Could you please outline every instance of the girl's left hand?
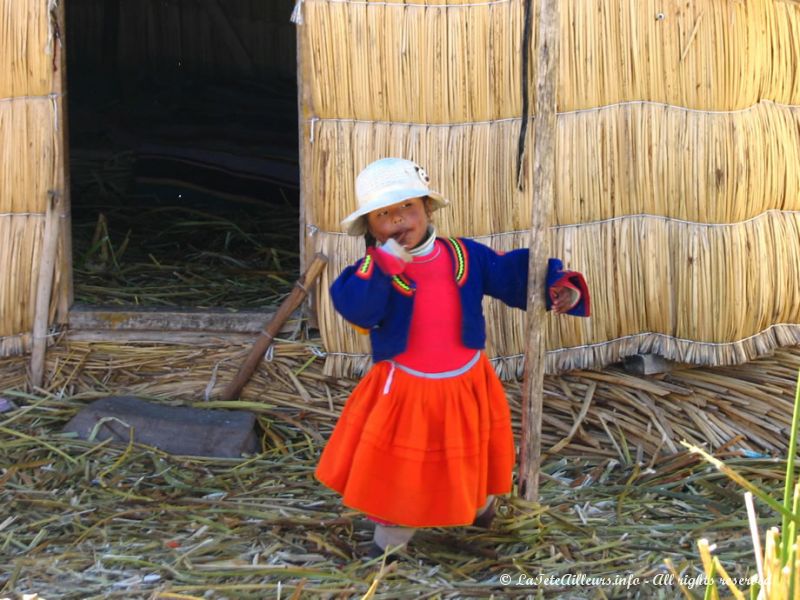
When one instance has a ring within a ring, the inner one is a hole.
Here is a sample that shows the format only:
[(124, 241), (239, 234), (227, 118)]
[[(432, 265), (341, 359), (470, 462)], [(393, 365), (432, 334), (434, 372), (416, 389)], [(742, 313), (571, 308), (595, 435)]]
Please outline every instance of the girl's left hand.
[(562, 314), (574, 307), (580, 301), (580, 293), (575, 289), (563, 286), (555, 286), (550, 289), (550, 295), (552, 303), (552, 311), (557, 314)]

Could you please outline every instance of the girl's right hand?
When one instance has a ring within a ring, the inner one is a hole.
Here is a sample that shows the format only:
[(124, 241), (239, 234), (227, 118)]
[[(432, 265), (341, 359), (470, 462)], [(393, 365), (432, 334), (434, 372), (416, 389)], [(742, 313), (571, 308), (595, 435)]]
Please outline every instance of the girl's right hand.
[(409, 252), (393, 238), (389, 238), (386, 242), (378, 246), (379, 249), (405, 262), (411, 262), (413, 258)]

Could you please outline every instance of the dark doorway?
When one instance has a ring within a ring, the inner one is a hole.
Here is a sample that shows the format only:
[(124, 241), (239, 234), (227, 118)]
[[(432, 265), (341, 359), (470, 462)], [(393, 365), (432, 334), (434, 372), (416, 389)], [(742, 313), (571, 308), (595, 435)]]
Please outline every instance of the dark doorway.
[(67, 5), (68, 96), (75, 302), (92, 305), (256, 309), (275, 306), (296, 279), (299, 261), (298, 153), (295, 30), (289, 19), (293, 3), (252, 0), (70, 0)]

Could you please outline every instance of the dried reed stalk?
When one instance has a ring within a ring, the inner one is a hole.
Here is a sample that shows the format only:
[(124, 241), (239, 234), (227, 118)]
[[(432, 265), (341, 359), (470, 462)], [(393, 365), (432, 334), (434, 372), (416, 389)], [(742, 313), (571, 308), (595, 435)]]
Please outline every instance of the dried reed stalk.
[[(770, 51), (771, 32), (767, 25), (768, 15), (773, 12), (773, 3), (731, 3), (723, 1), (696, 3), (616, 0), (612, 2), (580, 2), (567, 5), (562, 20), (562, 40), (570, 59), (566, 60), (561, 72), (560, 110), (572, 110), (643, 99), (691, 108), (711, 110), (735, 110), (750, 106), (762, 98), (774, 98), (771, 91), (762, 89), (765, 72), (774, 63)], [(780, 75), (791, 80), (791, 71), (785, 70)]]
[[(700, 6), (643, 2), (589, 2), (567, 7), (563, 16), (557, 187), (554, 222), (564, 228), (556, 230), (552, 250), (598, 283), (593, 320), (552, 320), (548, 330), (550, 371), (606, 364), (630, 353), (656, 352), (679, 361), (703, 364), (738, 364), (783, 345), (799, 343), (797, 245), (800, 176), (794, 166), (800, 159), (800, 120), (796, 51), (800, 37), (800, 10), (795, 3), (733, 3), (717, 1)], [(357, 172), (373, 159), (389, 155), (407, 156), (424, 164), (453, 206), (436, 215), (441, 232), (474, 236), (496, 234), (489, 244), (504, 248), (528, 245), (516, 232), (529, 227), (529, 203), (515, 190), (516, 141), (519, 129), (519, 71), (513, 59), (497, 51), (493, 18), (515, 23), (504, 35), (519, 35), (520, 2), (438, 8), (387, 3), (307, 1), (304, 30), (311, 58), (313, 133), (306, 205), (309, 224), (322, 230), (314, 244), (349, 265), (361, 254), (358, 243), (335, 237), (339, 220), (355, 207), (352, 184)], [(331, 312), (323, 296), (320, 314), (332, 369), (367, 367), (366, 342), (349, 331)], [(521, 316), (490, 306), (491, 351), (506, 374), (521, 372)], [(510, 88), (512, 101), (494, 103), (497, 89)], [(752, 309), (742, 310), (725, 298), (744, 298)], [(451, 33), (442, 52), (442, 22)], [(662, 104), (609, 105), (643, 100)], [(466, 18), (478, 26), (463, 28)], [(339, 270), (331, 264), (329, 279)]]
[[(800, 210), (800, 174), (795, 167), (800, 161), (800, 107), (792, 108), (768, 102), (762, 102), (745, 111), (733, 113), (688, 112), (676, 107), (636, 104), (559, 115), (559, 133), (556, 224), (577, 224), (634, 214), (649, 214), (702, 223), (732, 223), (754, 218), (769, 210)], [(509, 223), (506, 230), (515, 229), (515, 224)]]
[[(545, 451), (569, 455), (610, 457), (626, 463), (665, 452), (677, 452), (680, 438), (715, 449), (729, 446), (773, 454), (785, 452), (789, 438), (795, 381), (800, 364), (800, 351), (792, 348), (741, 366), (675, 370), (662, 379), (639, 377), (614, 369), (603, 371), (577, 371), (560, 377), (545, 377), (545, 404), (542, 446)], [(216, 396), (233, 376), (247, 353), (247, 344), (223, 346), (213, 341), (192, 345), (137, 343), (124, 344), (72, 342), (51, 347), (47, 354), (47, 378), (42, 388), (49, 393), (74, 395), (82, 402), (105, 395), (130, 393), (167, 402), (234, 408), (240, 403), (208, 403), (199, 399)], [(241, 407), (264, 415), (277, 414), (298, 417), (296, 427), (314, 426), (327, 433), (356, 381), (325, 375), (318, 337), (299, 341), (277, 340), (273, 357), (262, 362), (241, 394)], [(5, 386), (24, 388), (26, 359), (17, 357), (0, 363), (11, 368), (0, 371)], [(515, 435), (520, 435), (520, 391), (518, 381), (506, 384)]]

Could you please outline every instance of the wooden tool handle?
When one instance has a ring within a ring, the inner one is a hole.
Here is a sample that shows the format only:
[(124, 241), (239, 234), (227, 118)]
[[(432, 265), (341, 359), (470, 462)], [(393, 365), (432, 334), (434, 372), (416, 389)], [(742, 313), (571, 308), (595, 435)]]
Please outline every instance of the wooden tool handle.
[(240, 368), (237, 374), (224, 390), (221, 397), (222, 401), (229, 401), (237, 398), (242, 389), (251, 377), (268, 348), (283, 325), (296, 308), (304, 301), (308, 294), (308, 290), (322, 272), (329, 260), (323, 253), (317, 253), (305, 273), (299, 278), (290, 294), (283, 302), (276, 313), (266, 326), (253, 345), (246, 359)]

